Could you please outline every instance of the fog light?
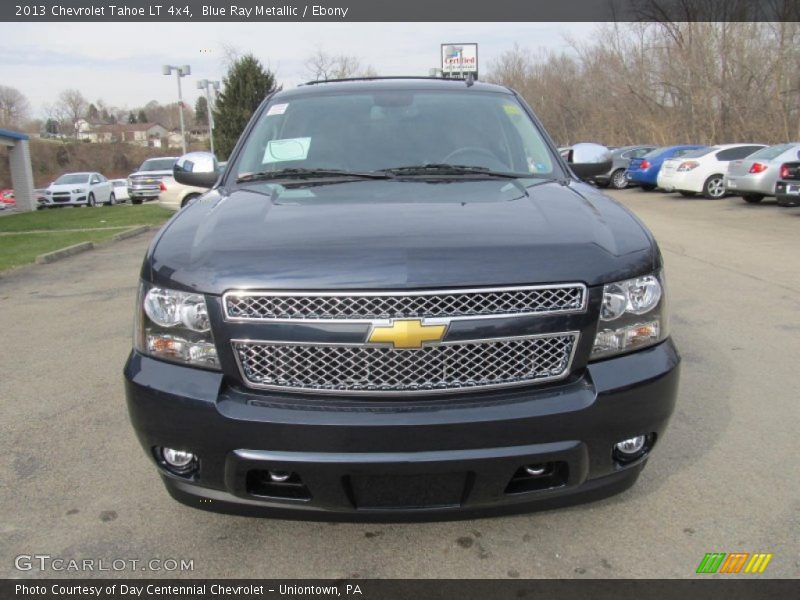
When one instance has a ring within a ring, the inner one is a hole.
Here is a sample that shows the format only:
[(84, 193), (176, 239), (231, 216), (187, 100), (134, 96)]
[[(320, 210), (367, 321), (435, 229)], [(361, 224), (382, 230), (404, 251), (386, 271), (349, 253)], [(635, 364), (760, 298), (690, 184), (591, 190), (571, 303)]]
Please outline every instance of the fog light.
[(269, 471), (269, 476), (272, 482), (281, 483), (285, 482), (289, 480), (291, 476), (291, 472), (277, 471)]
[(527, 465), (524, 467), (525, 473), (531, 476), (536, 477), (544, 475), (547, 471), (547, 466), (543, 464), (534, 464), (530, 465)]
[(196, 468), (197, 458), (194, 454), (186, 451), (169, 448), (161, 448), (160, 455), (164, 462), (166, 467), (171, 471), (178, 474), (186, 474), (192, 471)]
[(618, 460), (627, 461), (633, 460), (643, 455), (646, 448), (647, 436), (643, 435), (623, 440), (615, 444), (614, 449)]

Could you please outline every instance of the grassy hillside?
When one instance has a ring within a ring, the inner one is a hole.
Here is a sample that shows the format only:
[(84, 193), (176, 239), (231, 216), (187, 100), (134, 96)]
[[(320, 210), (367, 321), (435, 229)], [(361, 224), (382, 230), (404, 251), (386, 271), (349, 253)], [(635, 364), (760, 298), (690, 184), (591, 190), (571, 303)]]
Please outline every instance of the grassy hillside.
[[(35, 187), (45, 187), (52, 181), (65, 172), (83, 171), (97, 171), (110, 178), (123, 178), (130, 174), (147, 158), (158, 156), (167, 156), (179, 154), (180, 150), (166, 150), (121, 143), (96, 144), (70, 141), (32, 139), (30, 143), (32, 167)], [(7, 156), (7, 149), (0, 147), (0, 188), (12, 187)]]

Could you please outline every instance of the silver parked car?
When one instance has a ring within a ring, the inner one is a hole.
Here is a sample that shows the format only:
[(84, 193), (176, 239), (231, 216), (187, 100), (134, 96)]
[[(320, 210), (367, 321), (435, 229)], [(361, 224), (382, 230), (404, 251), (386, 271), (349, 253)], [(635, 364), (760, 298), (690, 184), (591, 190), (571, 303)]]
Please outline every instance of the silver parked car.
[(594, 181), (598, 186), (605, 187), (609, 186), (615, 189), (623, 189), (627, 187), (629, 183), (625, 176), (625, 172), (632, 158), (640, 158), (657, 147), (654, 145), (631, 145), (617, 148), (612, 151), (612, 167), (605, 173), (594, 177)]
[(730, 194), (742, 196), (744, 200), (750, 203), (758, 203), (766, 196), (775, 196), (775, 184), (779, 180), (781, 166), (783, 163), (800, 159), (800, 142), (784, 143), (763, 148), (743, 159), (730, 162), (724, 178), (725, 189)]

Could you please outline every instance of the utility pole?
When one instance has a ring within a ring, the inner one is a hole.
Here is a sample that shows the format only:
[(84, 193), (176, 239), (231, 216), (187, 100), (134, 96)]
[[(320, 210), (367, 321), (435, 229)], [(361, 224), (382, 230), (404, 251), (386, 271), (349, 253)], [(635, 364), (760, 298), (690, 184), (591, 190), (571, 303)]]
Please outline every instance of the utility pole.
[(210, 149), (212, 154), (215, 154), (213, 131), (214, 126), (212, 105), (211, 90), (214, 89), (214, 101), (215, 103), (217, 93), (220, 87), (220, 81), (211, 81), (204, 79), (197, 82), (197, 88), (205, 90), (207, 105), (208, 124), (209, 128)]
[(181, 84), (181, 78), (191, 74), (191, 69), (190, 65), (175, 66), (171, 65), (164, 65), (162, 68), (162, 74), (169, 76), (174, 71), (176, 75), (178, 87), (179, 109), (179, 115), (181, 131), (182, 153), (186, 154), (187, 150), (183, 109), (182, 91)]

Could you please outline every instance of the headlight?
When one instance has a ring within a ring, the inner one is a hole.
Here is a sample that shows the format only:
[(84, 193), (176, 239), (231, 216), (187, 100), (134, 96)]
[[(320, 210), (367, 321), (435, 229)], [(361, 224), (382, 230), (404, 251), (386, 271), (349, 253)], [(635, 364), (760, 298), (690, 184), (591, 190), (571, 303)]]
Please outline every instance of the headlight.
[(663, 273), (654, 274), (604, 285), (603, 296), (599, 325), (591, 353), (591, 359), (602, 358), (635, 350), (653, 345), (665, 339), (668, 335), (667, 326), (666, 302)]
[(153, 357), (180, 363), (214, 369), (219, 369), (218, 356), (211, 331), (206, 302), (203, 295), (171, 290), (141, 283), (137, 304), (134, 345), (137, 351)]
[(73, 193), (83, 193), (85, 190), (81, 188), (77, 188), (70, 191)]
[(126, 182), (126, 185), (129, 187), (131, 187), (133, 183), (131, 178), (128, 178)]

